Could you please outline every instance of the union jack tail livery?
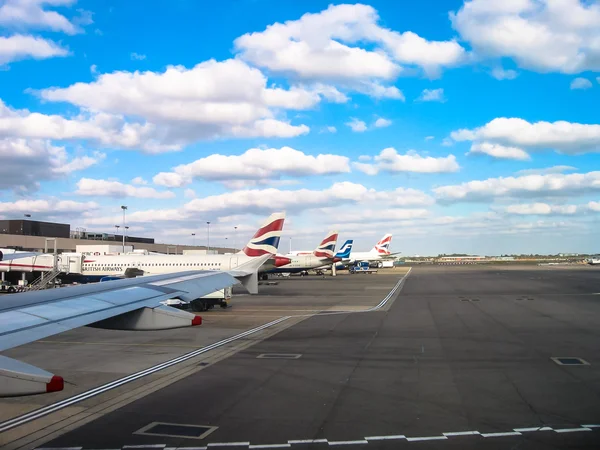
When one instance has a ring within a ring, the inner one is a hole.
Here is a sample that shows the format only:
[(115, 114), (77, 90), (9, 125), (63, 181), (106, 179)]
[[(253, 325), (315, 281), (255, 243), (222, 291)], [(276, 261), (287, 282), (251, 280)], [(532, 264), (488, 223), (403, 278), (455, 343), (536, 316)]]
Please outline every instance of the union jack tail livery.
[(390, 255), (391, 253), (389, 249), (391, 242), (392, 238), (392, 234), (386, 234), (373, 248), (370, 253), (376, 253), (380, 255)]
[(334, 252), (338, 236), (338, 231), (331, 231), (315, 250), (313, 251), (313, 255), (319, 258), (326, 258), (333, 259), (334, 255)]
[(258, 257), (269, 254), (276, 255), (285, 219), (285, 212), (275, 213), (270, 216), (243, 249), (242, 252), (250, 257)]

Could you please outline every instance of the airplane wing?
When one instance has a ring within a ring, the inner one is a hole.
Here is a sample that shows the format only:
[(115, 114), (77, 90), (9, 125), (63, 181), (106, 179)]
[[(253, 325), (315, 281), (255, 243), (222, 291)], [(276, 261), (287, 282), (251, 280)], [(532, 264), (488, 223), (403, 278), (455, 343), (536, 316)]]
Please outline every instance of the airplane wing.
[[(175, 297), (189, 301), (237, 283), (234, 277), (228, 272), (200, 271), (188, 271), (175, 273), (142, 277), (18, 294), (3, 297), (0, 303), (0, 351), (28, 343), (81, 326), (92, 324), (96, 327), (136, 330), (150, 330), (174, 328), (201, 324), (202, 318), (193, 314), (163, 305), (159, 302)], [(64, 382), (61, 378), (39, 368), (4, 356), (0, 356), (0, 396), (27, 395), (62, 390)]]

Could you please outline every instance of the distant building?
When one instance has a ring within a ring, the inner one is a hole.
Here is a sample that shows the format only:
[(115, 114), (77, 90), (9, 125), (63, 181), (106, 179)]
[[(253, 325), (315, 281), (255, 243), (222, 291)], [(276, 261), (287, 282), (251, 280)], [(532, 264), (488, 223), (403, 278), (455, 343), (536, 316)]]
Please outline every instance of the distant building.
[(61, 238), (70, 238), (70, 225), (68, 224), (19, 219), (15, 219), (13, 220), (0, 220), (0, 233), (4, 234), (8, 234), (28, 236), (39, 236)]

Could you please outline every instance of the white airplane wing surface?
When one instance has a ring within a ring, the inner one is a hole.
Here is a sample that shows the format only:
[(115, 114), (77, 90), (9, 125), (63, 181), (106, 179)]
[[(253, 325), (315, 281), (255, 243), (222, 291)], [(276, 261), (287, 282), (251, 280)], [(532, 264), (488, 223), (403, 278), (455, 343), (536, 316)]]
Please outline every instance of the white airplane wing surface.
[[(168, 274), (149, 276), (4, 296), (0, 305), (0, 351), (28, 343), (75, 328), (92, 324), (97, 327), (134, 330), (167, 329), (201, 324), (201, 318), (193, 314), (163, 305), (159, 302), (175, 297), (189, 301), (237, 283), (234, 277), (228, 272), (211, 272), (188, 271)], [(24, 395), (62, 390), (63, 386), (62, 378), (31, 365), (0, 355), (0, 396)]]

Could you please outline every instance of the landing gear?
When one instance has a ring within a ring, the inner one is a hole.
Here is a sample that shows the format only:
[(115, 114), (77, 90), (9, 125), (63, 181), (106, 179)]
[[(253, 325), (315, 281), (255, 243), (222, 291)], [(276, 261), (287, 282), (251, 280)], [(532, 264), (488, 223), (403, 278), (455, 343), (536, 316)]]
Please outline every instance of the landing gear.
[(264, 273), (260, 274), (260, 280), (263, 281), (267, 281), (269, 279), (269, 275), (267, 273)]

